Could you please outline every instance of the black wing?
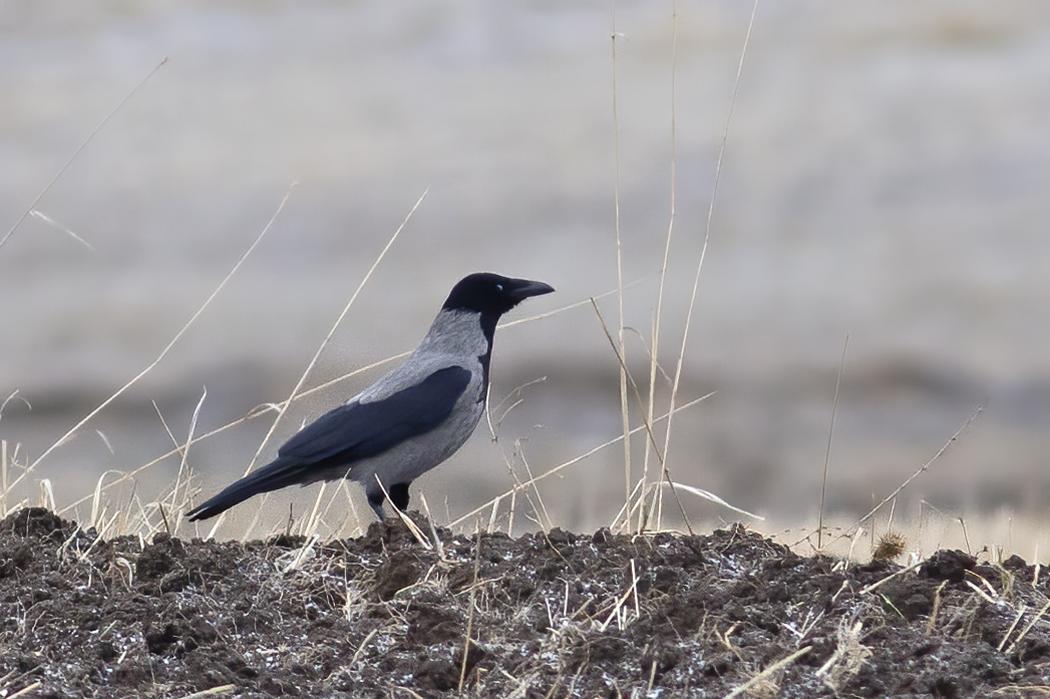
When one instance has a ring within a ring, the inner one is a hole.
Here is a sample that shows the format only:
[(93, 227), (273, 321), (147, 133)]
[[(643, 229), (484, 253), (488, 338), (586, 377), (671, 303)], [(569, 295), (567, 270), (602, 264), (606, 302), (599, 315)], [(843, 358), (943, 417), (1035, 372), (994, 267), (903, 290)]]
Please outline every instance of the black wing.
[(452, 366), (436, 371), (420, 383), (375, 402), (343, 405), (323, 415), (291, 438), (279, 450), (279, 458), (311, 463), (337, 461), (342, 464), (377, 455), (411, 437), (426, 433), (446, 420), (469, 383), (471, 372), (461, 366)]
[(188, 513), (191, 521), (212, 517), (254, 495), (292, 485), (314, 482), (317, 472), (379, 454), (414, 436), (426, 433), (446, 420), (469, 383), (471, 375), (467, 369), (455, 365), (436, 371), (421, 382), (381, 400), (365, 404), (354, 403), (341, 406), (323, 415), (291, 438), (280, 448), (276, 460), (235, 482), (215, 496)]

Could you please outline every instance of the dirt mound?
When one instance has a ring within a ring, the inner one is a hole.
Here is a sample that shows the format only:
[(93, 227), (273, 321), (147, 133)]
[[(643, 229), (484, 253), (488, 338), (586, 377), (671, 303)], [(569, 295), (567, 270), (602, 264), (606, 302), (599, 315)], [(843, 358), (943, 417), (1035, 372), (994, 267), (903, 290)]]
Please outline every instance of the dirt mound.
[(1045, 570), (1014, 557), (998, 565), (982, 564), (962, 552), (942, 551), (910, 570), (885, 561), (856, 566), (825, 557), (802, 557), (739, 526), (705, 536), (574, 535), (558, 530), (512, 539), (502, 534), (458, 535), (438, 529), (437, 542), (419, 543), (403, 524), (373, 524), (364, 538), (312, 544), (298, 537), (280, 537), (264, 542), (183, 541), (160, 535), (145, 547), (131, 537), (104, 541), (45, 510), (25, 509), (0, 522), (0, 696), (67, 697), (179, 697), (220, 687), (213, 695), (333, 697), (387, 696), (600, 697), (722, 697), (741, 687), (745, 696), (930, 696), (934, 697), (1031, 696), (1050, 685), (1050, 636), (1045, 616), (1050, 588)]

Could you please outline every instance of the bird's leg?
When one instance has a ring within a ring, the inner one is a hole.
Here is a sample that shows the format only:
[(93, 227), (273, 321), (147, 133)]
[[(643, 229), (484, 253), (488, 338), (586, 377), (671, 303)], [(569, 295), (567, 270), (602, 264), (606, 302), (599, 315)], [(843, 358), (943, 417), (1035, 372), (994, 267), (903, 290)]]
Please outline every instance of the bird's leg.
[(391, 503), (399, 510), (403, 512), (407, 510), (410, 500), (408, 483), (398, 483), (391, 486), (388, 490)]
[(385, 494), (381, 488), (367, 491), (367, 499), (369, 504), (372, 508), (381, 522), (385, 520), (385, 513), (382, 505), (385, 499)]

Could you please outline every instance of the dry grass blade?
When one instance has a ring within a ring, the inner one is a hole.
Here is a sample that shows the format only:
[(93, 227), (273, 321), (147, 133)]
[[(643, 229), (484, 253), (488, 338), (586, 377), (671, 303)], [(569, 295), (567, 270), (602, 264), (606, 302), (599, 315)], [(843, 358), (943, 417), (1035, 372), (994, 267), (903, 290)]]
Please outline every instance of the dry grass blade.
[(3, 413), (9, 403), (17, 397), (23, 403), (31, 410), (32, 408), (29, 402), (25, 397), (21, 396), (19, 390), (16, 389), (9, 394), (0, 405), (0, 418), (2, 418)]
[[(645, 406), (639, 389), (626, 365), (622, 349), (613, 338), (593, 296), (590, 301), (609, 344), (617, 359), (621, 373), (632, 388), (636, 403), (643, 416), (645, 415)], [(643, 417), (643, 426), (659, 461), (663, 464), (663, 457), (657, 445), (650, 422)], [(629, 422), (625, 426), (625, 432), (630, 431)], [(626, 497), (630, 497), (629, 491)]]
[[(596, 302), (592, 298), (592, 304), (607, 338), (619, 362), (621, 374), (629, 382), (637, 401), (640, 413), (643, 417), (643, 424), (654, 452), (660, 464), (663, 476), (671, 490), (683, 520), (690, 535), (694, 534), (691, 524), (676, 490), (675, 486), (653, 433), (651, 424), (648, 418), (642, 397), (637, 385), (628, 369), (622, 352), (623, 348), (622, 337), (619, 345), (615, 344)], [(625, 409), (624, 416), (624, 434), (630, 433), (630, 426), (628, 414)], [(629, 440), (624, 439), (628, 454), (629, 452)], [(630, 487), (626, 495), (626, 502), (630, 499)]]
[(8, 481), (9, 464), (8, 445), (7, 440), (0, 440), (0, 517), (6, 518), (8, 511), (7, 504), (9, 492)]
[(103, 485), (105, 478), (111, 474), (117, 474), (120, 472), (113, 470), (107, 470), (101, 474), (97, 480), (92, 496), (92, 505), (90, 518), (91, 526), (98, 528), (101, 527), (102, 515), (104, 508), (102, 494), (105, 489)]
[(926, 472), (933, 463), (940, 458), (957, 439), (972, 423), (983, 410), (983, 404), (975, 410), (964, 423), (944, 444), (937, 452), (899, 486), (872, 509), (849, 528), (847, 532), (837, 537), (836, 541), (851, 535), (888, 503), (892, 501), (913, 481), (920, 475)]
[(384, 495), (387, 502), (394, 512), (410, 531), (419, 544), (428, 549), (434, 548), (426, 536), (413, 520), (404, 513), (391, 501), (387, 490), (379, 478), (377, 473), (375, 479)]
[[(696, 267), (688, 306), (671, 390), (669, 415), (673, 416), (680, 386), (692, 320), (695, 309), (700, 279), (709, 243), (715, 204), (717, 196), (734, 108), (737, 100), (744, 65), (758, 7), (758, 0), (755, 0), (742, 47), (729, 108), (716, 164), (714, 182), (706, 219), (704, 237)], [(664, 454), (668, 451), (672, 429), (673, 420), (669, 419), (665, 431)]]
[(217, 696), (230, 693), (236, 690), (237, 686), (233, 684), (228, 684), (197, 692), (183, 697), (180, 699), (202, 699), (213, 696)]
[[(491, 402), (491, 384), (488, 388), (489, 396), (486, 400), (485, 413), (486, 423), (489, 428), (490, 434), (493, 441), (499, 441), (498, 429), (509, 414), (513, 410), (524, 402), (524, 389), (545, 382), (548, 377), (542, 376), (517, 386), (500, 401), (494, 405)], [(493, 412), (500, 413), (493, 424), (492, 416)], [(505, 408), (504, 407), (509, 401), (510, 405)]]
[(1050, 686), (1020, 685), (999, 688), (992, 692), (993, 695), (1008, 694), (1016, 693), (1019, 699), (1031, 699), (1036, 696), (1046, 696), (1050, 697)]
[(20, 697), (30, 697), (35, 696), (34, 692), (43, 684), (38, 681), (10, 695), (9, 699), (17, 699)]
[[(656, 396), (658, 361), (660, 346), (660, 332), (663, 315), (663, 305), (666, 288), (666, 280), (675, 220), (677, 178), (676, 70), (677, 66), (678, 46), (677, 3), (672, 1), (672, 33), (670, 89), (670, 148), (669, 215), (662, 262), (659, 277), (656, 306), (652, 324), (649, 375), (649, 391), (647, 409), (644, 413), (650, 425), (654, 417)], [(652, 450), (647, 442), (644, 454), (642, 482), (646, 482), (648, 478), (650, 454), (658, 451), (654, 445)], [(641, 532), (645, 525), (646, 519), (644, 508), (639, 508), (637, 524), (637, 531)], [(659, 514), (655, 526), (660, 527)]]
[(631, 558), (630, 563), (632, 576), (632, 580), (626, 591), (615, 601), (611, 610), (604, 621), (597, 626), (598, 631), (604, 633), (612, 622), (616, 620), (621, 630), (627, 625), (628, 618), (623, 612), (624, 605), (633, 597), (634, 603), (634, 618), (638, 619), (641, 615), (638, 598), (638, 580), (635, 559)]
[(764, 517), (735, 506), (709, 491), (692, 486), (680, 483), (674, 483), (673, 486), (677, 488), (741, 514), (760, 521), (764, 521)]
[(1018, 644), (1047, 613), (1050, 609), (1050, 601), (1047, 601), (1037, 614), (1032, 619), (1010, 645), (1006, 650), (1007, 655), (1012, 655), (1016, 649)]
[(378, 628), (373, 628), (366, 636), (361, 643), (351, 659), (349, 666), (353, 667), (364, 651), (368, 643), (375, 637), (379, 630)]
[(414, 699), (427, 699), (415, 691), (414, 691), (406, 687), (397, 687), (397, 690), (402, 691), (406, 693)]
[(851, 624), (843, 620), (836, 630), (836, 647), (834, 653), (814, 674), (819, 677), (835, 692), (836, 696), (847, 678), (856, 675), (860, 670), (864, 663), (872, 654), (872, 650), (862, 644), (861, 639), (864, 624), (859, 620)]
[(776, 672), (792, 663), (796, 660), (810, 651), (811, 646), (806, 646), (786, 657), (774, 663), (744, 684), (736, 688), (724, 697), (724, 699), (731, 699), (747, 692), (752, 688), (766, 681)]
[(430, 540), (439, 559), (444, 562), (448, 560), (445, 555), (444, 547), (437, 530), (434, 519), (424, 494), (420, 493), (420, 499), (430, 530)]
[[(536, 522), (545, 533), (554, 527), (553, 521), (547, 509), (541, 493), (537, 485), (528, 461), (524, 454), (519, 440), (516, 444), (516, 450), (529, 480), (526, 484), (521, 484), (516, 475), (513, 476), (518, 488), (521, 490), (534, 513), (536, 518)], [(532, 493), (525, 487), (528, 483), (532, 485)], [(513, 507), (510, 517), (513, 518)]]
[(478, 582), (480, 567), (480, 559), (481, 537), (480, 527), (475, 528), (475, 556), (472, 582), (469, 595), (469, 607), (467, 625), (463, 647), (463, 656), (459, 674), (458, 691), (462, 692), (467, 673), (471, 640), (475, 611), (475, 598)]
[[(207, 395), (206, 386), (202, 391), (201, 396), (193, 411), (186, 440), (181, 448), (181, 459), (174, 486), (170, 495), (172, 507), (178, 509), (190, 500), (191, 494), (188, 487), (189, 478), (188, 463), (189, 448), (193, 440), (202, 407)], [(183, 482), (188, 485), (183, 494), (180, 502), (180, 486)]]
[(942, 593), (948, 581), (944, 579), (935, 590), (933, 606), (925, 630), (926, 635), (931, 635), (936, 627), (936, 624), (942, 602)]
[(310, 538), (315, 534), (319, 525), (321, 516), (321, 503), (323, 502), (324, 496), (329, 484), (328, 482), (322, 482), (319, 488), (313, 504), (311, 510), (310, 514), (300, 532), (303, 535)]
[(922, 561), (918, 561), (889, 575), (861, 589), (858, 595), (864, 595), (877, 589), (885, 583), (894, 578), (907, 573), (921, 566)]
[(837, 372), (829, 430), (824, 462), (822, 479), (817, 532), (817, 547), (818, 551), (822, 549), (822, 541), (827, 482), (835, 420), (837, 413), (841, 380), (844, 367), (849, 338), (848, 332), (845, 338), (839, 367)]
[(97, 253), (97, 249), (89, 242), (69, 228), (61, 224), (49, 216), (38, 210), (34, 209), (29, 212), (33, 217), (44, 222), (67, 235), (93, 253)]
[[(610, 530), (616, 532), (620, 532), (624, 528), (629, 527), (635, 511), (642, 511), (644, 508), (644, 495), (640, 496), (643, 491), (645, 484), (644, 478), (637, 481), (634, 488), (626, 501), (621, 507), (609, 526)], [(620, 524), (622, 519), (623, 525)]]
[(1013, 621), (1005, 633), (1002, 639), (996, 648), (997, 652), (1002, 652), (1003, 648), (1027, 610), (1026, 604), (1023, 601), (1019, 606)]
[(56, 509), (56, 501), (52, 485), (50, 479), (44, 478), (39, 481), (39, 495), (38, 506), (46, 508), (52, 511)]
[(13, 485), (30, 473), (44, 459), (110, 404), (154, 369), (167, 355), (175, 345), (209, 306), (240, 268), (248, 257), (258, 246), (271, 228), (288, 201), (295, 183), (293, 183), (266, 225), (252, 243), (205, 301), (149, 365), (94, 409), (35, 459)]
[(34, 199), (26, 210), (4, 236), (0, 240), (1, 249), (15, 231), (36, 208), (39, 203), (48, 192), (71, 165), (74, 160), (80, 155), (93, 139), (109, 121), (142, 87), (147, 82), (167, 63), (167, 56), (151, 70), (149, 74), (128, 93), (103, 119), (74, 152), (66, 162), (45, 186)]
[[(622, 248), (620, 197), (621, 193), (620, 158), (617, 63), (617, 40), (619, 36), (616, 24), (616, 1), (611, 4), (611, 46), (611, 102), (613, 124), (614, 172), (614, 225), (616, 258), (619, 355), (623, 352), (624, 346), (623, 263)], [(626, 370), (622, 368), (619, 377), (619, 391), (621, 410), (622, 428), (625, 435), (629, 433), (629, 417)], [(624, 439), (625, 494), (629, 498), (631, 477), (631, 456), (629, 440)]]
[[(644, 427), (640, 426), (632, 429), (628, 435), (620, 435), (594, 447), (586, 452), (560, 464), (543, 473), (515, 486), (515, 488), (525, 488), (556, 474), (568, 467), (576, 464), (602, 450), (618, 443), (628, 437), (641, 431)], [(511, 491), (507, 491), (449, 523), (450, 528), (454, 527), (488, 509), (496, 502), (510, 495)], [(678, 412), (689, 408), (714, 395), (712, 392), (677, 407), (674, 412)], [(657, 423), (667, 419), (668, 415), (666, 414), (657, 419)]]

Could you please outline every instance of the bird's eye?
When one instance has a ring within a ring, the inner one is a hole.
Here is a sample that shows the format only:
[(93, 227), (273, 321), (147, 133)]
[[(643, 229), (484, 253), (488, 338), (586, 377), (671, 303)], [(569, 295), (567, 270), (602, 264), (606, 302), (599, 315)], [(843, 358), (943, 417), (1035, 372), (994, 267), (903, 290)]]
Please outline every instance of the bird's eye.
[(502, 284), (498, 283), (495, 286), (497, 292), (503, 292), (504, 288)]

